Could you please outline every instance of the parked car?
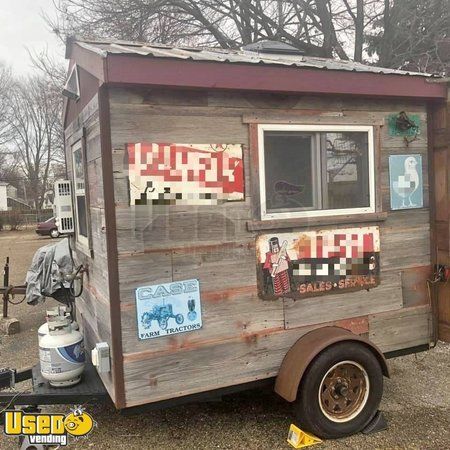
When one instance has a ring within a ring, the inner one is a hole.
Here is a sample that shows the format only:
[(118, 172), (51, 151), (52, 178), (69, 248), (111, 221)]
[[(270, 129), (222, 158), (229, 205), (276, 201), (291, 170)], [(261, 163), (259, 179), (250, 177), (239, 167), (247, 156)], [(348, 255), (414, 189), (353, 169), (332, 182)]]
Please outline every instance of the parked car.
[(52, 238), (58, 238), (60, 235), (56, 225), (55, 217), (52, 217), (47, 220), (43, 222), (39, 222), (37, 225), (36, 230), (35, 230), (38, 235), (45, 236), (49, 236)]

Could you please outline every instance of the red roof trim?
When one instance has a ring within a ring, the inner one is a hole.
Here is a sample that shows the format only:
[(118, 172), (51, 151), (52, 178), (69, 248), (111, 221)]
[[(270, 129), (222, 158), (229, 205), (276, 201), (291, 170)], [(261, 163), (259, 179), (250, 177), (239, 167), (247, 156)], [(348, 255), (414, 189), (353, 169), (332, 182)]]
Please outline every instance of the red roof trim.
[(257, 65), (204, 62), (109, 54), (106, 63), (107, 77), (105, 81), (110, 83), (152, 85), (175, 87), (202, 88), (258, 91), (264, 92), (354, 95), (381, 97), (402, 97), (426, 99), (446, 99), (447, 93), (446, 86), (439, 83), (427, 83), (426, 77), (339, 71), (290, 67), (278, 67)]

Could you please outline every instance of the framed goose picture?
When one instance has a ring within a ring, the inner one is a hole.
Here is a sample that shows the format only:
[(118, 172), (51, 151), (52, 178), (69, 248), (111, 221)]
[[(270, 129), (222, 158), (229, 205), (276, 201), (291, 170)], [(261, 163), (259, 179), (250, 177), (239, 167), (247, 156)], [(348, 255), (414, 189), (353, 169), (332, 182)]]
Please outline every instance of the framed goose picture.
[(389, 162), (390, 190), (390, 199), (391, 209), (395, 210), (421, 208), (423, 207), (423, 189), (422, 166), (422, 156), (418, 154), (411, 154), (409, 155), (389, 155)]

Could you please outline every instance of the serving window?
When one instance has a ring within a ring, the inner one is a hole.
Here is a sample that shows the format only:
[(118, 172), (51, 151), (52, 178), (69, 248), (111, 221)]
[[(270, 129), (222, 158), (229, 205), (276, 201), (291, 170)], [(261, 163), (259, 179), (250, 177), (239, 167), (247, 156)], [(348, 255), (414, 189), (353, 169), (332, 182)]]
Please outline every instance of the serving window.
[(375, 189), (373, 127), (367, 126), (291, 125), (258, 125), (259, 175), (261, 211), (261, 220), (303, 217), (314, 217), (375, 212)]

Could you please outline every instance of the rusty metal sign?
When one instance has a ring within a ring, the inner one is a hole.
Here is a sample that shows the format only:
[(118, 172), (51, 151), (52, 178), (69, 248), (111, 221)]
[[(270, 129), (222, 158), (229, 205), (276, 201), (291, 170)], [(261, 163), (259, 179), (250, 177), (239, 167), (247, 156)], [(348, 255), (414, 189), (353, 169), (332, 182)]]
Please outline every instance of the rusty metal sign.
[(324, 294), (373, 288), (379, 284), (380, 247), (379, 228), (374, 226), (331, 230), (309, 231), (294, 233), (277, 233), (261, 235), (256, 240), (258, 289), (260, 297), (264, 299), (273, 299), (285, 297), (294, 298), (301, 298)]

